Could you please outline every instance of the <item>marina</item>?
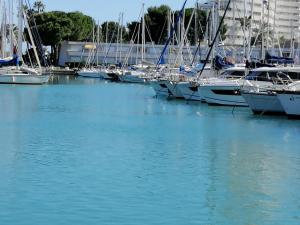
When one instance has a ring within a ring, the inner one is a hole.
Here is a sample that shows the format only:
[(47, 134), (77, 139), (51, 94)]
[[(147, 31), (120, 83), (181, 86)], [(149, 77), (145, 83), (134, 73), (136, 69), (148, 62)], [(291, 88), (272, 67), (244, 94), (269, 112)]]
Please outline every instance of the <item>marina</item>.
[[(178, 4), (162, 1), (162, 5), (149, 6), (137, 0), (120, 2), (94, 3), (95, 7), (88, 6), (81, 0), (71, 5), (49, 1), (11, 0), (1, 0), (0, 5), (0, 160), (0, 225), (97, 225), (195, 225), (300, 225), (300, 153), (300, 1), (221, 0), (195, 1), (183, 0)], [(117, 21), (103, 20), (109, 10), (111, 14), (121, 8)], [(99, 8), (103, 9), (103, 14), (92, 17), (85, 11), (94, 12)], [(129, 20), (123, 16), (127, 13), (136, 20)], [(47, 10), (47, 4), (54, 8)]]

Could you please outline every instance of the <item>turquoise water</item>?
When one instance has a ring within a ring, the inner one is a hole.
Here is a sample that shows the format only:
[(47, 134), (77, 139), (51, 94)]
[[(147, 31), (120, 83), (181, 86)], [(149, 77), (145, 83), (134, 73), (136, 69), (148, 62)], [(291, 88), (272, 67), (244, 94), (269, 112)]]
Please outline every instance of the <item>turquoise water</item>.
[(253, 116), (248, 108), (213, 107), (202, 104), (188, 104), (183, 101), (170, 101), (154, 98), (154, 93), (149, 86), (111, 83), (103, 81), (77, 78), (56, 80), (52, 85), (40, 86), (0, 86), (0, 225), (7, 225), (131, 225), (189, 225), (193, 224), (214, 225), (267, 225), (300, 225), (300, 121), (288, 120), (284, 117), (267, 117)]

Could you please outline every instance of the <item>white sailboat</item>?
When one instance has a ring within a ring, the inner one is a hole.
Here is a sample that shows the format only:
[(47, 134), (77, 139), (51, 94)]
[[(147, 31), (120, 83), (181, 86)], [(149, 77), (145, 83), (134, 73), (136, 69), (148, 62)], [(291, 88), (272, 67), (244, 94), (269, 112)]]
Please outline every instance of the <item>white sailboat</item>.
[(123, 70), (121, 75), (119, 77), (120, 81), (128, 83), (146, 83), (148, 80), (145, 72), (141, 71), (129, 70)]
[[(216, 26), (219, 19), (219, 13), (215, 4), (215, 3), (211, 4), (208, 8), (211, 13), (212, 21), (216, 21), (210, 24), (213, 28), (210, 33), (210, 47), (207, 54), (204, 64), (196, 77), (192, 79), (187, 79), (186, 81), (177, 83), (175, 88), (178, 89), (177, 93), (179, 93), (187, 100), (200, 101), (204, 101), (203, 93), (201, 93), (201, 88), (202, 84), (207, 83), (212, 83), (218, 73), (213, 66), (206, 66), (210, 59), (215, 59), (214, 55), (216, 51), (216, 45), (219, 34), (220, 28), (223, 20), (229, 7), (230, 1), (227, 4), (227, 5), (220, 23), (219, 22), (218, 29)], [(232, 64), (228, 65), (224, 63), (223, 67), (233, 66)], [(215, 37), (212, 39), (212, 35)]]
[[(136, 65), (126, 68), (124, 66), (128, 63), (129, 55), (132, 49), (132, 46), (125, 60), (125, 62), (122, 69), (119, 78), (121, 82), (132, 83), (146, 83), (150, 80), (148, 75), (150, 71), (151, 65), (149, 65), (145, 64), (146, 44), (146, 34), (145, 13), (145, 6), (144, 4), (142, 5), (141, 14), (142, 14), (141, 19), (141, 24), (138, 25), (137, 34), (134, 33), (131, 42), (134, 43), (136, 37), (137, 39), (137, 44)], [(140, 30), (140, 26), (141, 28), (141, 36), (142, 34), (141, 43), (141, 61), (139, 65), (138, 63), (139, 53), (140, 49), (139, 42)], [(149, 36), (151, 40), (150, 33), (149, 35)]]
[[(200, 64), (194, 65), (194, 61), (193, 59), (192, 66), (193, 64), (192, 68), (185, 66), (181, 66), (174, 71), (172, 69), (161, 74), (162, 78), (157, 81), (165, 85), (168, 89), (169, 97), (171, 97), (179, 99), (183, 99), (184, 95), (181, 91), (179, 87), (180, 84), (194, 80), (194, 76), (196, 76), (198, 72), (202, 69), (203, 65), (204, 64)], [(188, 40), (187, 35), (194, 15), (196, 15), (195, 12), (196, 12), (196, 8), (194, 8), (186, 29), (185, 30), (184, 21), (184, 17), (182, 18), (180, 22), (181, 24), (180, 28), (181, 32), (180, 39), (179, 49), (174, 65), (178, 64), (183, 65), (185, 64), (183, 58), (182, 54), (185, 43), (188, 43)], [(197, 51), (196, 50), (194, 57), (195, 60), (197, 52)]]
[[(95, 78), (104, 78), (103, 70), (102, 72), (101, 69), (98, 68), (98, 55), (100, 43), (99, 34), (100, 36), (100, 29), (98, 24), (97, 29), (97, 41), (95, 44), (95, 39), (94, 28), (93, 31), (93, 35), (92, 40), (93, 38), (92, 44), (88, 44), (84, 47), (88, 49), (89, 49), (89, 53), (87, 61), (84, 68), (83, 68), (77, 72), (77, 75), (82, 77)], [(93, 62), (96, 56), (97, 62), (97, 67), (93, 67), (92, 64), (92, 60)]]
[[(41, 66), (36, 49), (30, 29), (28, 23), (26, 15), (23, 8), (23, 0), (19, 0), (18, 9), (18, 48), (10, 48), (14, 51), (10, 53), (13, 54), (13, 58), (17, 64), (14, 66), (4, 67), (0, 69), (0, 83), (3, 84), (43, 84), (48, 82), (50, 77), (49, 75), (42, 75), (42, 71)], [(29, 35), (37, 62), (39, 67), (38, 70), (24, 66), (20, 66), (20, 59), (22, 59), (22, 45), (23, 27), (25, 21), (25, 26), (27, 26)], [(5, 38), (6, 35), (2, 33), (2, 38)], [(11, 34), (10, 38), (13, 38)], [(4, 48), (4, 46), (1, 47)]]

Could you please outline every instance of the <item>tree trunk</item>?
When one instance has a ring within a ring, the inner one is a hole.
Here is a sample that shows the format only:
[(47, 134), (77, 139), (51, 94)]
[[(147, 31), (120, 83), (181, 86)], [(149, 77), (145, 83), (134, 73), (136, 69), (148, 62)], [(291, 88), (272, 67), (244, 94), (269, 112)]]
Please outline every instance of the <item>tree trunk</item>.
[(59, 55), (59, 51), (60, 45), (58, 44), (56, 45), (51, 46), (51, 56), (52, 60), (51, 60), (53, 65), (57, 66), (58, 65)]
[(55, 53), (54, 55), (55, 50), (55, 46), (53, 44), (51, 47), (50, 62), (50, 64), (53, 65), (55, 61)]

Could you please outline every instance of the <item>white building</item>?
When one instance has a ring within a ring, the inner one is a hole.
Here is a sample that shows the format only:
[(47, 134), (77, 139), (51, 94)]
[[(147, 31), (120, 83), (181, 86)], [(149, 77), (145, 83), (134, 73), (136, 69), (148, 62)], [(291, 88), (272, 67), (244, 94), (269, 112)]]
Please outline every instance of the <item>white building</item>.
[[(129, 65), (141, 63), (143, 57), (144, 62), (155, 64), (157, 63), (161, 53), (164, 48), (164, 45), (160, 45), (146, 44), (145, 49), (145, 54), (142, 58), (142, 45), (132, 44), (120, 44), (114, 43), (108, 44), (104, 43), (100, 43), (98, 47), (92, 43), (65, 41), (61, 43), (59, 58), (59, 65), (64, 66), (67, 64), (78, 63), (86, 64), (84, 63), (89, 62), (93, 64), (117, 64), (120, 62), (129, 64)], [(191, 63), (194, 57), (197, 48), (196, 46), (184, 47), (182, 51), (182, 58), (178, 57), (179, 47), (177, 46), (170, 46), (164, 56), (164, 62), (169, 63), (180, 65), (182, 61), (187, 64)], [(207, 48), (199, 50), (195, 59), (196, 62), (199, 61), (200, 55), (203, 59), (207, 52)], [(98, 51), (95, 49), (98, 48)]]
[[(297, 43), (300, 38), (299, 26), (300, 12), (300, 0), (231, 0), (230, 8), (225, 19), (225, 24), (227, 24), (227, 37), (225, 43), (229, 43), (235, 45), (243, 45), (245, 35), (249, 38), (249, 33), (248, 26), (244, 27), (243, 22), (245, 18), (252, 19), (252, 37), (256, 35), (264, 29), (265, 42), (272, 46), (274, 40), (276, 44), (278, 39), (292, 40), (294, 39)], [(220, 6), (223, 10), (228, 1), (229, 0), (220, 0)], [(243, 28), (247, 28), (244, 33)], [(219, 14), (223, 14), (222, 10)], [(250, 19), (249, 23), (246, 25), (250, 25)]]
[[(68, 65), (72, 66), (80, 64), (83, 66), (88, 62), (92, 60), (92, 63), (97, 63), (102, 64), (106, 63), (111, 64), (117, 64), (119, 61), (124, 63), (127, 59), (129, 65), (140, 63), (142, 59), (141, 56), (141, 46), (137, 45), (123, 44), (122, 46), (115, 43), (111, 44), (107, 44), (101, 43), (100, 51), (93, 56), (91, 51), (94, 45), (93, 43), (77, 42), (64, 41), (61, 44), (59, 56), (59, 66), (66, 66)], [(163, 45), (155, 45), (147, 44), (144, 59), (145, 62), (156, 64), (160, 55), (160, 54), (164, 47)], [(243, 47), (239, 47), (231, 49), (226, 49), (226, 45), (225, 48), (221, 47), (217, 50), (224, 56), (228, 56), (230, 57), (234, 55), (237, 63), (243, 62)], [(190, 46), (190, 48), (183, 48), (183, 59), (186, 65), (191, 64), (195, 52), (197, 47), (195, 46)], [(179, 66), (177, 54), (178, 47), (172, 46), (169, 54), (167, 53), (164, 58), (166, 63), (174, 64), (176, 60)], [(195, 58), (195, 62), (199, 62), (201, 56), (202, 60), (206, 58), (207, 51), (207, 47), (202, 47), (197, 53), (197, 57)], [(254, 48), (252, 52), (252, 57), (259, 58), (261, 52), (260, 48)], [(290, 56), (290, 49), (282, 49), (283, 54), (286, 56)], [(296, 49), (294, 54), (300, 56), (300, 49)], [(278, 53), (279, 49), (274, 50)], [(136, 52), (139, 48), (139, 53)]]

